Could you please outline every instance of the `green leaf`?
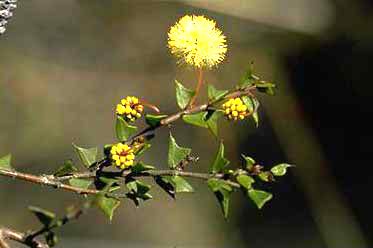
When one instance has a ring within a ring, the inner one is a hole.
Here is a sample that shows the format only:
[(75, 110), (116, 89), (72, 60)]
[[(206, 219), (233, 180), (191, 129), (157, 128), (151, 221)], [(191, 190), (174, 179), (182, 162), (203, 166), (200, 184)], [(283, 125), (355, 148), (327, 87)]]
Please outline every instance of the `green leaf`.
[(248, 171), (250, 171), (255, 164), (256, 163), (254, 159), (248, 156), (246, 156), (243, 154), (240, 155), (244, 158), (244, 159), (246, 162), (245, 169)]
[(148, 165), (147, 165), (140, 161), (141, 162), (139, 162), (132, 167), (131, 170), (134, 173), (139, 173), (150, 170), (154, 170), (155, 168), (155, 167)]
[(134, 202), (136, 206), (138, 206), (140, 201), (141, 200), (145, 201), (153, 198), (152, 197), (149, 193), (148, 193), (151, 187), (148, 185), (138, 180), (133, 180), (127, 183), (126, 182), (126, 186), (130, 191), (131, 192), (127, 193), (128, 198), (132, 199)]
[(229, 210), (230, 194), (231, 194), (233, 190), (231, 186), (226, 183), (225, 181), (217, 179), (209, 179), (208, 182), (208, 186), (214, 193), (221, 207), (224, 217), (227, 218), (228, 216)]
[(248, 189), (248, 195), (254, 202), (259, 209), (261, 209), (264, 205), (267, 202), (272, 199), (273, 195), (272, 194), (265, 191), (259, 190), (250, 189), (249, 191)]
[(35, 214), (35, 215), (42, 224), (46, 227), (50, 227), (53, 223), (56, 217), (56, 216), (54, 213), (44, 209), (37, 207), (33, 206), (29, 206), (28, 208), (31, 212)]
[(0, 169), (10, 170), (14, 170), (13, 169), (11, 165), (11, 154), (9, 154), (5, 156), (0, 158)]
[(111, 222), (114, 214), (114, 211), (119, 207), (120, 203), (121, 202), (117, 199), (109, 197), (107, 197), (103, 194), (100, 194), (96, 199), (96, 204), (103, 213), (108, 217)]
[(54, 174), (54, 176), (59, 177), (71, 174), (74, 172), (78, 171), (78, 169), (73, 165), (73, 161), (70, 159), (63, 162), (65, 163), (60, 167), (59, 168)]
[(274, 178), (272, 173), (268, 171), (262, 171), (264, 172), (260, 172), (258, 176), (261, 180), (266, 182), (270, 182), (274, 181)]
[(190, 193), (194, 192), (194, 190), (193, 188), (183, 177), (179, 176), (172, 176), (170, 179), (173, 184), (175, 188), (175, 192), (178, 193)]
[(158, 185), (167, 193), (173, 198), (175, 198), (175, 190), (174, 186), (166, 176), (160, 177), (162, 176), (155, 176), (154, 179), (157, 184)]
[(199, 127), (208, 128), (208, 127), (207, 123), (205, 119), (207, 112), (203, 111), (195, 114), (183, 115), (182, 119), (187, 123), (190, 124), (194, 125)]
[(139, 149), (134, 151), (134, 154), (138, 157), (141, 155), (152, 146), (151, 145), (150, 143), (144, 143), (142, 147)]
[(255, 181), (252, 177), (247, 175), (241, 174), (242, 175), (238, 175), (236, 179), (237, 179), (237, 181), (240, 185), (246, 189), (251, 189), (252, 187), (252, 185)]
[(176, 168), (179, 164), (181, 162), (191, 153), (191, 149), (178, 146), (178, 145), (175, 140), (171, 133), (170, 132), (169, 141), (168, 161), (168, 164), (171, 169), (172, 169)]
[(253, 63), (250, 63), (249, 67), (248, 68), (245, 72), (240, 81), (238, 85), (241, 87), (239, 88), (244, 88), (253, 84), (255, 84), (254, 83), (256, 79), (253, 73)]
[(206, 116), (207, 120), (206, 122), (209, 129), (217, 138), (218, 134), (218, 119), (224, 114), (220, 111), (215, 111), (210, 115)]
[(74, 178), (73, 178), (69, 180), (69, 182), (71, 186), (83, 189), (87, 189), (92, 183), (92, 181), (90, 180)]
[(59, 240), (58, 241), (58, 236), (53, 232), (52, 231), (48, 231), (45, 235), (45, 238), (47, 243), (49, 247), (53, 247), (57, 244)]
[(212, 84), (208, 84), (207, 86), (208, 96), (209, 101), (218, 101), (224, 97), (228, 92), (228, 90), (217, 90)]
[(152, 127), (156, 127), (159, 126), (161, 120), (167, 117), (167, 115), (156, 115), (146, 114), (145, 116), (145, 120), (148, 125)]
[(125, 141), (131, 136), (136, 133), (138, 127), (130, 125), (122, 118), (123, 117), (117, 116), (115, 130), (116, 128), (116, 135), (118, 140), (122, 142)]
[(275, 94), (274, 90), (276, 87), (276, 85), (272, 83), (264, 81), (259, 81), (261, 82), (257, 82), (255, 83), (257, 90), (258, 88), (258, 91), (265, 93), (269, 95), (273, 95)]
[(243, 96), (241, 97), (244, 103), (247, 107), (248, 108), (248, 112), (251, 113), (257, 127), (258, 127), (259, 123), (259, 116), (257, 110), (259, 106), (259, 103), (257, 99), (251, 97), (245, 96)]
[(284, 176), (286, 174), (287, 170), (287, 168), (292, 167), (292, 165), (284, 163), (280, 164), (279, 164), (271, 168), (271, 173), (272, 171), (273, 175), (278, 176)]
[(185, 87), (179, 82), (176, 80), (175, 79), (176, 93), (176, 98), (178, 106), (182, 109), (184, 109), (188, 104), (195, 93), (194, 91), (189, 89)]
[(210, 173), (217, 173), (222, 172), (225, 168), (225, 167), (231, 162), (225, 158), (224, 155), (224, 146), (222, 142), (221, 142), (217, 153), (215, 157), (215, 159), (210, 168)]
[(72, 144), (77, 154), (84, 166), (88, 168), (89, 167), (93, 164), (97, 162), (97, 147), (92, 148), (88, 148), (88, 149), (80, 147), (74, 144)]

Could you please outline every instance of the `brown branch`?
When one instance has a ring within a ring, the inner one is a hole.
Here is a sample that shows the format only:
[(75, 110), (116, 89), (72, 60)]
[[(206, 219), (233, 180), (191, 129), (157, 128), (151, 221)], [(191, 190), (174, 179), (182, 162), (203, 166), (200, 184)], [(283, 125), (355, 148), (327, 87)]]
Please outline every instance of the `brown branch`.
[(10, 240), (18, 242), (30, 247), (35, 248), (49, 248), (49, 246), (45, 243), (38, 240), (34, 238), (30, 239), (26, 233), (19, 232), (8, 228), (0, 228), (0, 248), (8, 248), (12, 247), (7, 243), (7, 240)]

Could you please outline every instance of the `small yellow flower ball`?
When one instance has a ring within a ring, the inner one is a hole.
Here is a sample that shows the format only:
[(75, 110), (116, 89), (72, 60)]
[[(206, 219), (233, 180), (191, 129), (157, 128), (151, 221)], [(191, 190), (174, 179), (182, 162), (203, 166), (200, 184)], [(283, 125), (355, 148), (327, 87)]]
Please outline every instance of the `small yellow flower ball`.
[(119, 143), (111, 147), (110, 154), (111, 154), (110, 159), (111, 159), (113, 164), (121, 169), (125, 169), (133, 165), (135, 157), (133, 148), (127, 145), (128, 144)]
[(223, 110), (225, 115), (228, 120), (242, 120), (248, 115), (247, 108), (247, 107), (243, 102), (241, 98), (237, 97), (238, 98), (234, 98), (230, 99), (224, 103), (222, 105)]
[(143, 112), (144, 108), (140, 101), (137, 97), (132, 96), (128, 96), (125, 98), (121, 99), (120, 104), (117, 104), (116, 109), (116, 113), (121, 116), (123, 117), (123, 119), (129, 122), (133, 122), (137, 119), (141, 117), (141, 113)]

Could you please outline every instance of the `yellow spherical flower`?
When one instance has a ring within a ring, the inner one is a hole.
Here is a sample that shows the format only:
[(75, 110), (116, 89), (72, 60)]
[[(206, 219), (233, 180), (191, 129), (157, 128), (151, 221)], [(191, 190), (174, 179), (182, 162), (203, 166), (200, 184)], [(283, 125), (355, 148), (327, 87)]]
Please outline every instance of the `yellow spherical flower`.
[(234, 98), (230, 99), (223, 104), (222, 107), (224, 111), (225, 116), (230, 120), (243, 120), (248, 114), (248, 110), (247, 106), (243, 103), (242, 99), (237, 97), (238, 98)]
[(215, 21), (207, 19), (203, 16), (186, 15), (179, 20), (175, 25), (171, 27), (168, 36), (168, 46), (172, 54), (179, 58), (179, 62), (183, 62), (199, 68), (204, 67), (210, 68), (222, 62), (227, 51), (226, 38), (223, 34), (222, 31), (217, 28)]
[(122, 169), (124, 169), (133, 166), (135, 157), (133, 149), (129, 145), (121, 143), (119, 143), (111, 147), (110, 153), (110, 157), (114, 165)]
[(141, 117), (141, 113), (143, 112), (144, 108), (142, 104), (140, 103), (139, 99), (133, 96), (126, 96), (128, 97), (122, 99), (120, 103), (116, 105), (116, 113), (121, 116), (127, 121), (132, 122)]

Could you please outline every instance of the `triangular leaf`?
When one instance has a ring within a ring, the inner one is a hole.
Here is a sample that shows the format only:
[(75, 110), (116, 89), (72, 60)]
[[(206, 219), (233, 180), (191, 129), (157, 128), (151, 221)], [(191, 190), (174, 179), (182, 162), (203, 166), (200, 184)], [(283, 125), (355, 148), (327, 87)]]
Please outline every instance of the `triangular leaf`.
[(273, 174), (271, 172), (267, 171), (263, 171), (259, 173), (258, 176), (262, 181), (269, 182), (273, 182), (274, 180)]
[(246, 156), (243, 154), (240, 155), (244, 158), (244, 159), (246, 162), (244, 169), (247, 169), (245, 170), (250, 171), (253, 167), (255, 164), (256, 163), (254, 159), (248, 156)]
[(87, 189), (92, 183), (92, 181), (91, 180), (75, 178), (73, 178), (69, 180), (70, 185), (75, 187), (83, 189)]
[(168, 161), (168, 164), (171, 169), (172, 169), (176, 168), (180, 163), (181, 162), (191, 153), (191, 149), (178, 146), (178, 145), (175, 140), (171, 133), (170, 132), (169, 141)]
[(246, 189), (251, 189), (252, 187), (252, 185), (255, 181), (252, 177), (247, 175), (241, 174), (242, 175), (238, 175), (236, 179), (237, 179), (237, 181), (240, 185)]
[(208, 128), (208, 127), (207, 123), (205, 119), (207, 112), (203, 111), (203, 112), (196, 113), (194, 114), (184, 115), (182, 118), (186, 123), (194, 125), (199, 127)]
[(155, 167), (148, 165), (147, 165), (140, 161), (141, 162), (139, 162), (132, 167), (131, 166), (131, 171), (134, 173), (139, 173), (150, 170), (154, 170), (155, 168)]
[(176, 98), (178, 106), (182, 109), (184, 109), (188, 104), (195, 93), (194, 91), (189, 89), (185, 87), (179, 82), (176, 80), (175, 79), (176, 94)]
[(74, 172), (78, 171), (78, 169), (73, 165), (73, 161), (70, 159), (63, 162), (65, 163), (60, 167), (59, 168), (54, 174), (54, 176), (59, 177), (71, 174)]
[(155, 176), (157, 177), (154, 177), (155, 182), (167, 193), (173, 198), (175, 198), (175, 190), (174, 186), (171, 182), (169, 178), (170, 177), (162, 176), (164, 177), (159, 176)]
[(33, 206), (29, 206), (28, 209), (35, 214), (35, 215), (42, 224), (46, 227), (50, 227), (50, 226), (53, 222), (55, 220), (56, 216), (54, 213), (44, 209), (37, 207)]
[(218, 135), (218, 119), (224, 114), (220, 111), (215, 111), (211, 114), (206, 116), (206, 122), (209, 129), (217, 138)]
[(286, 174), (287, 170), (287, 168), (292, 167), (292, 165), (284, 163), (280, 164), (279, 164), (271, 168), (271, 173), (272, 171), (273, 175), (278, 176), (284, 176)]
[(221, 142), (219, 146), (219, 148), (214, 160), (210, 168), (210, 173), (217, 173), (222, 172), (225, 168), (230, 162), (230, 161), (225, 158), (224, 155), (224, 146), (222, 142)]
[(272, 199), (273, 195), (272, 194), (265, 191), (259, 190), (250, 189), (249, 191), (248, 189), (248, 195), (254, 202), (259, 209), (261, 209), (264, 205), (267, 202)]
[(93, 164), (97, 162), (97, 147), (92, 148), (88, 148), (88, 149), (80, 147), (74, 144), (72, 144), (77, 154), (84, 166), (88, 168), (89, 167)]
[(274, 90), (276, 87), (276, 85), (272, 83), (264, 81), (259, 81), (261, 82), (256, 82), (255, 85), (258, 90), (259, 91), (265, 93), (269, 95), (273, 95), (275, 94)]
[(130, 125), (120, 116), (117, 116), (115, 130), (116, 128), (116, 135), (118, 140), (122, 142), (127, 140), (130, 136), (136, 133), (138, 127)]
[(133, 180), (125, 184), (128, 189), (131, 192), (127, 193), (128, 198), (132, 199), (134, 202), (136, 206), (138, 206), (140, 202), (140, 200), (146, 201), (147, 200), (152, 199), (152, 196), (148, 193), (151, 187), (148, 185), (138, 180)]
[(228, 216), (229, 210), (230, 194), (231, 194), (233, 190), (230, 185), (228, 185), (225, 181), (217, 179), (210, 179), (209, 178), (208, 183), (209, 188), (213, 191), (221, 207), (224, 217), (227, 218)]
[(13, 169), (11, 166), (11, 154), (9, 154), (5, 156), (0, 158), (0, 169), (10, 170), (14, 170)]
[(258, 127), (259, 123), (259, 118), (258, 111), (259, 103), (257, 99), (255, 98), (250, 97), (246, 96), (243, 96), (241, 97), (244, 103), (247, 107), (249, 113), (251, 113), (257, 127)]
[(120, 203), (120, 202), (118, 199), (107, 197), (106, 196), (102, 194), (103, 195), (99, 195), (96, 199), (96, 204), (109, 219), (111, 222), (114, 214), (114, 211), (119, 207)]
[(251, 85), (255, 82), (256, 79), (253, 73), (253, 65), (251, 62), (250, 64), (247, 70), (246, 70), (239, 83), (240, 88), (244, 88)]
[(217, 90), (212, 84), (208, 84), (207, 87), (209, 101), (218, 101), (224, 97), (228, 92), (228, 90)]
[(156, 115), (146, 114), (145, 116), (145, 120), (148, 125), (152, 127), (157, 127), (160, 123), (160, 121), (166, 117), (168, 116), (166, 115)]

